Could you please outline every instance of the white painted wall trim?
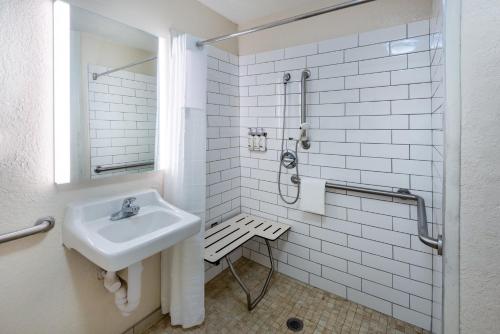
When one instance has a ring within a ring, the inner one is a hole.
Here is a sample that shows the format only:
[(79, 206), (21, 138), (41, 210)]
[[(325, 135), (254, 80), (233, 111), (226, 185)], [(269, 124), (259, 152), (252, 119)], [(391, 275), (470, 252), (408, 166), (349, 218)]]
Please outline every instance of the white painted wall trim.
[(445, 131), (444, 214), (444, 225), (443, 229), (444, 241), (443, 268), (443, 333), (455, 334), (460, 332), (460, 284), (459, 275), (460, 263), (459, 259), (460, 239), (460, 177), (461, 155), (461, 57), (461, 0), (456, 1), (444, 1), (445, 15), (445, 51), (446, 94)]

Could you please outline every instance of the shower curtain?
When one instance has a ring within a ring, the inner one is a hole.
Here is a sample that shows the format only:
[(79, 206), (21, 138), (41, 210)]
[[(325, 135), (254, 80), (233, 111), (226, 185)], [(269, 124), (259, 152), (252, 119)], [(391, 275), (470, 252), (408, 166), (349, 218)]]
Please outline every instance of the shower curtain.
[(159, 80), (158, 94), (166, 93), (165, 97), (159, 96), (157, 150), (157, 167), (164, 170), (164, 196), (167, 201), (180, 208), (201, 217), (203, 225), (198, 234), (162, 252), (161, 257), (161, 304), (163, 313), (170, 313), (172, 325), (181, 325), (186, 328), (201, 324), (204, 319), (204, 271), (202, 234), (204, 230), (206, 179), (206, 89), (207, 62), (205, 51), (196, 47), (194, 38), (185, 34), (173, 34), (170, 42), (164, 39), (159, 40)]

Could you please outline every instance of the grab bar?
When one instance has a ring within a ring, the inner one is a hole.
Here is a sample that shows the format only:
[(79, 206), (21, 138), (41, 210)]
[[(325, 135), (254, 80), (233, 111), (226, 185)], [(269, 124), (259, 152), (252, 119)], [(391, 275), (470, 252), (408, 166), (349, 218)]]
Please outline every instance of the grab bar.
[[(442, 235), (438, 235), (437, 238), (430, 237), (428, 232), (426, 211), (424, 199), (420, 196), (410, 193), (410, 191), (406, 189), (400, 189), (396, 192), (363, 187), (344, 185), (327, 182), (325, 188), (352, 191), (369, 194), (386, 196), (408, 200), (416, 200), (417, 205), (418, 236), (421, 242), (437, 250), (438, 254), (442, 256), (443, 246), (443, 240)], [(295, 184), (299, 183), (300, 179), (294, 175), (291, 180)]]
[(353, 191), (370, 194), (387, 196), (409, 200), (415, 200), (417, 204), (418, 236), (421, 242), (437, 250), (438, 254), (442, 255), (443, 242), (442, 235), (438, 235), (437, 239), (429, 236), (427, 225), (427, 221), (425, 203), (424, 199), (420, 196), (411, 193), (406, 189), (400, 189), (396, 192), (361, 187), (340, 185), (327, 182), (326, 187), (332, 189), (337, 189)]
[(106, 166), (97, 166), (94, 170), (94, 172), (98, 174), (102, 172), (117, 170), (129, 168), (152, 166), (154, 165), (154, 162), (144, 162), (142, 163), (136, 163), (119, 165), (104, 167)]
[(55, 223), (55, 218), (51, 217), (52, 216), (49, 216), (38, 219), (33, 227), (31, 227), (0, 235), (0, 244), (10, 241), (18, 239), (35, 234), (48, 231), (54, 227)]

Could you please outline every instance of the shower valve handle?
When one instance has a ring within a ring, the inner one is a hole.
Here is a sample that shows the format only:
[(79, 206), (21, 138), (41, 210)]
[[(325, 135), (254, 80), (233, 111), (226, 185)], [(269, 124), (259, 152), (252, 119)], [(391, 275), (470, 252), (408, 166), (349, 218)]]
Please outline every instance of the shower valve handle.
[(282, 166), (288, 169), (290, 169), (294, 168), (297, 164), (297, 156), (295, 153), (295, 152), (290, 151), (286, 151), (282, 154), (281, 158), (281, 162)]

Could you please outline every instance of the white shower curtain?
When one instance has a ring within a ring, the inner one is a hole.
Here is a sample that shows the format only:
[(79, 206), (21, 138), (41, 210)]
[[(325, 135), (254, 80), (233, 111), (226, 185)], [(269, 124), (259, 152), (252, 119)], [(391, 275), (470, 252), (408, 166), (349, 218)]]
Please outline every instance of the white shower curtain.
[[(158, 90), (159, 94), (167, 92), (165, 97), (159, 96), (157, 150), (157, 167), (164, 170), (164, 196), (167, 201), (202, 218), (202, 227), (198, 234), (168, 249), (161, 254), (161, 301), (163, 313), (170, 313), (172, 325), (181, 325), (186, 328), (201, 324), (204, 319), (204, 272), (202, 234), (204, 227), (206, 180), (205, 172), (206, 156), (206, 82), (207, 62), (205, 52), (195, 47), (195, 39), (185, 34), (172, 36), (171, 44), (165, 39), (160, 40), (158, 65), (161, 72)], [(163, 75), (166, 70), (169, 75)]]

